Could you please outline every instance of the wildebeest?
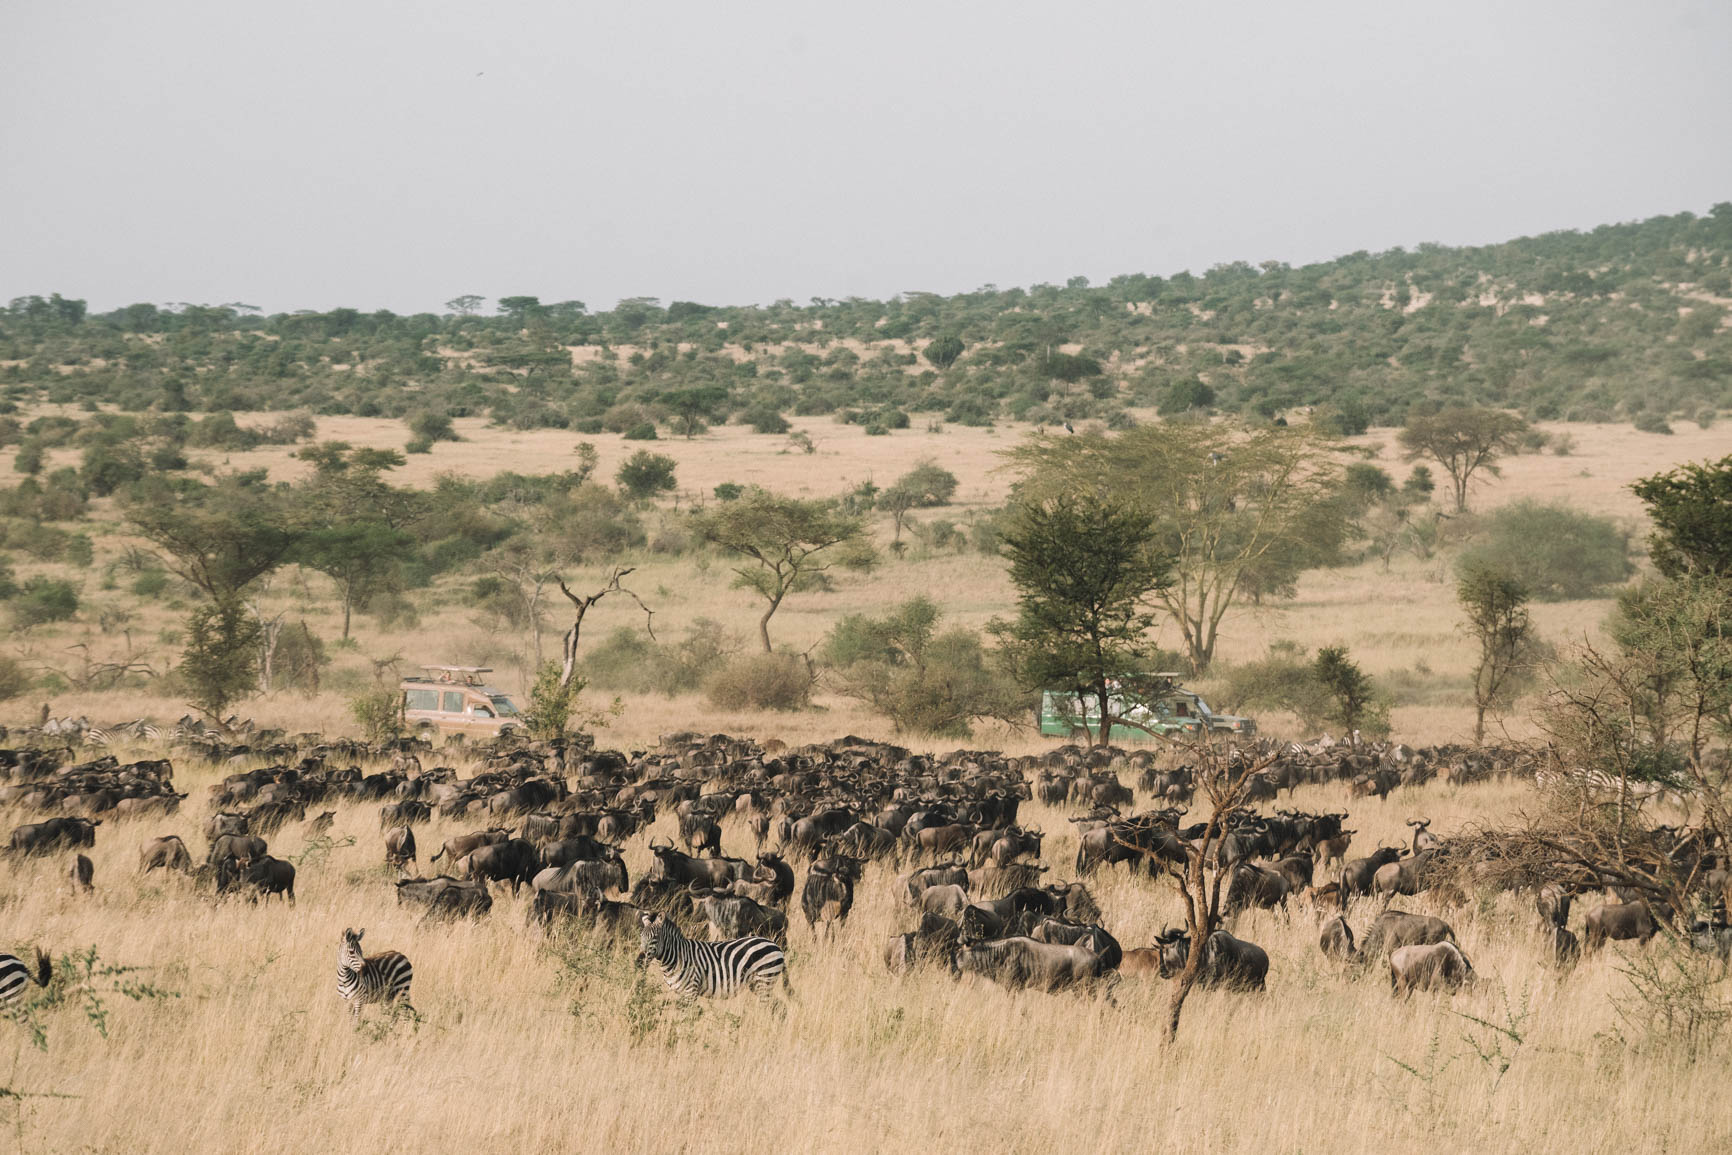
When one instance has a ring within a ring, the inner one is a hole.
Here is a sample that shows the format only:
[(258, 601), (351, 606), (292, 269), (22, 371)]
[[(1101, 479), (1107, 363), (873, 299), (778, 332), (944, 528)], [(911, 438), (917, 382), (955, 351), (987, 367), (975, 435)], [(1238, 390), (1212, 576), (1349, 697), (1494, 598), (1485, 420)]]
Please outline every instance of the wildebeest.
[(1688, 940), (1691, 947), (1698, 951), (1718, 957), (1723, 963), (1732, 961), (1732, 928), (1721, 918), (1713, 920), (1696, 920), (1690, 926)]
[(1394, 950), (1406, 945), (1428, 945), (1455, 940), (1455, 934), (1449, 924), (1438, 918), (1390, 909), (1380, 913), (1364, 937), (1363, 954), (1367, 959), (1385, 956)]
[(1326, 921), (1320, 934), (1319, 945), (1325, 957), (1345, 961), (1354, 959), (1357, 954), (1353, 932), (1344, 918), (1338, 915)]
[(1417, 990), (1455, 989), (1472, 978), (1472, 966), (1463, 952), (1452, 942), (1402, 946), (1390, 955), (1390, 970), (1392, 991), (1397, 994), (1407, 994)]
[(69, 874), (74, 888), (83, 893), (92, 892), (93, 864), (88, 856), (81, 854), (75, 854), (72, 860)]
[(600, 892), (612, 889), (622, 893), (630, 889), (629, 875), (618, 848), (604, 847), (605, 857), (575, 860), (562, 866), (548, 866), (534, 875), (530, 883), (536, 891), (576, 893), (586, 888), (592, 888)]
[(293, 905), (295, 901), (294, 889), (295, 869), (287, 860), (266, 856), (246, 864), (244, 876), (246, 883), (253, 888), (252, 899), (267, 898), (273, 894), (283, 894), (288, 904)]
[(1370, 856), (1349, 861), (1343, 866), (1340, 878), (1340, 885), (1345, 898), (1371, 894), (1375, 877), (1380, 868), (1400, 860), (1400, 849), (1388, 847), (1379, 847)]
[(1031, 927), (1029, 936), (1037, 941), (1084, 946), (1099, 956), (1103, 970), (1110, 971), (1118, 969), (1123, 957), (1123, 950), (1117, 940), (1102, 927), (1050, 916)]
[(1585, 948), (1590, 951), (1598, 950), (1607, 940), (1634, 940), (1644, 944), (1657, 933), (1658, 923), (1646, 901), (1638, 901), (1619, 904), (1604, 904), (1588, 912), (1585, 921)]
[(191, 857), (182, 840), (176, 834), (153, 839), (144, 843), (140, 851), (140, 870), (146, 873), (154, 869), (161, 868), (189, 872), (192, 867)]
[(491, 828), (453, 837), (446, 840), (442, 848), (430, 857), (429, 864), (436, 864), (441, 857), (445, 857), (453, 863), (471, 853), (479, 847), (503, 842), (511, 837), (511, 832), (505, 828)]
[(1345, 853), (1350, 848), (1355, 830), (1342, 830), (1338, 836), (1316, 839), (1315, 846), (1316, 865), (1320, 869), (1325, 868), (1332, 863), (1340, 864), (1345, 862)]
[(331, 830), (336, 812), (332, 811), (326, 811), (307, 821), (304, 832), (307, 838), (314, 838), (326, 834)]
[(1577, 936), (1560, 923), (1551, 927), (1548, 933), (1550, 953), (1554, 962), (1560, 966), (1566, 966), (1576, 961), (1580, 954), (1580, 944)]
[(788, 929), (788, 916), (775, 908), (762, 905), (749, 898), (715, 890), (693, 892), (692, 898), (694, 909), (705, 917), (708, 924), (711, 941), (724, 941), (754, 935), (785, 943)]
[(268, 847), (264, 839), (255, 836), (225, 834), (213, 840), (207, 853), (207, 864), (217, 867), (227, 864), (243, 863), (261, 859), (267, 854)]
[(1230, 913), (1250, 907), (1272, 909), (1278, 906), (1285, 908), (1291, 887), (1287, 879), (1281, 874), (1251, 863), (1240, 863), (1232, 872), (1225, 908)]
[(385, 836), (385, 860), (387, 865), (395, 867), (400, 871), (406, 872), (409, 865), (415, 861), (417, 852), (412, 828), (406, 825), (390, 827)]
[(21, 825), (12, 831), (9, 843), (10, 853), (30, 856), (51, 854), (59, 850), (94, 846), (95, 829), (102, 821), (76, 817), (57, 817), (38, 823)]
[(485, 883), (463, 881), (444, 876), (438, 876), (432, 879), (405, 879), (397, 882), (397, 896), (399, 905), (411, 905), (424, 907), (429, 917), (439, 916), (452, 917), (485, 915), (491, 908), (492, 900)]
[(204, 825), (203, 832), (208, 842), (213, 842), (225, 835), (245, 835), (249, 833), (249, 819), (245, 813), (234, 813), (220, 812), (210, 816)]
[(757, 864), (752, 873), (752, 881), (770, 886), (769, 896), (766, 903), (785, 908), (792, 896), (795, 886), (795, 875), (792, 867), (777, 852), (760, 852), (757, 856)]
[(530, 883), (538, 871), (538, 854), (534, 845), (521, 839), (510, 838), (502, 842), (479, 846), (458, 864), (462, 868), (466, 862), (466, 874), (473, 881), (509, 883), (514, 897), (521, 886)]
[(1546, 927), (1562, 927), (1567, 925), (1573, 898), (1572, 889), (1557, 883), (1547, 883), (1537, 889), (1535, 897), (1536, 910)]
[(921, 894), (930, 887), (940, 885), (958, 885), (966, 889), (969, 882), (968, 870), (958, 861), (952, 862), (915, 870), (898, 880), (898, 897), (908, 905), (919, 907)]
[(811, 865), (801, 895), (801, 905), (810, 929), (815, 930), (817, 923), (823, 921), (832, 935), (837, 924), (845, 922), (853, 904), (855, 882), (859, 879), (864, 863), (862, 859), (840, 856), (832, 856)]
[(723, 888), (751, 873), (750, 865), (743, 859), (716, 857), (694, 857), (680, 852), (669, 842), (663, 845), (652, 840), (649, 847), (656, 860), (650, 868), (650, 878), (676, 883), (682, 888), (695, 883), (706, 888)]
[(379, 811), (381, 829), (387, 829), (394, 826), (410, 826), (428, 821), (431, 815), (431, 808), (427, 803), (416, 799), (408, 799), (382, 806)]
[(540, 864), (545, 867), (561, 867), (579, 860), (599, 860), (611, 857), (618, 852), (615, 848), (588, 835), (574, 835), (544, 842), (540, 846)]
[(958, 973), (978, 975), (1009, 989), (1034, 988), (1048, 993), (1101, 978), (1104, 972), (1101, 957), (1084, 946), (1044, 943), (1028, 937), (1018, 936), (963, 944), (957, 951), (954, 964)]
[[(1259, 990), (1265, 989), (1269, 960), (1266, 952), (1257, 945), (1218, 930), (1206, 938), (1197, 982), (1206, 986), (1238, 987)], [(1161, 977), (1171, 977), (1180, 973), (1188, 961), (1191, 938), (1186, 930), (1180, 928), (1165, 932), (1156, 938), (1161, 950)]]

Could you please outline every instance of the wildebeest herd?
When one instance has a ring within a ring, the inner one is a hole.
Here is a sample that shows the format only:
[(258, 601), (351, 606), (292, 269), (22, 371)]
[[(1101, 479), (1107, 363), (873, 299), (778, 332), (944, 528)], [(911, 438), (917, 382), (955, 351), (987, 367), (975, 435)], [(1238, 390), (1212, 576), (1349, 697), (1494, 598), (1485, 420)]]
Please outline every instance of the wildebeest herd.
[[(529, 894), (523, 917), (549, 932), (636, 939), (640, 954), (681, 998), (724, 996), (748, 988), (768, 1000), (790, 987), (786, 950), (793, 921), (819, 950), (845, 927), (860, 886), (888, 887), (911, 927), (883, 944), (883, 962), (896, 975), (927, 967), (1016, 989), (1111, 991), (1115, 983), (1176, 975), (1199, 950), (1201, 984), (1259, 991), (1270, 981), (1270, 955), (1232, 931), (1234, 915), (1252, 908), (1315, 912), (1320, 952), (1347, 967), (1384, 962), (1394, 992), (1455, 989), (1475, 973), (1446, 919), (1396, 908), (1397, 899), (1425, 894), (1443, 904), (1466, 902), (1469, 890), (1518, 885), (1489, 866), (1482, 842), (1432, 831), (1428, 818), (1410, 818), (1408, 844), (1354, 856), (1350, 814), (1280, 807), (1280, 793), (1308, 783), (1345, 782), (1356, 805), (1386, 806), (1392, 790), (1438, 779), (1461, 783), (1533, 772), (1514, 751), (1263, 743), (1234, 752), (1263, 766), (1214, 829), (1192, 814), (1199, 772), (1172, 753), (1062, 747), (1031, 758), (961, 750), (937, 757), (855, 737), (796, 749), (681, 731), (642, 753), (512, 739), (439, 751), (407, 739), (379, 748), (260, 733), (244, 746), (206, 734), (171, 736), (175, 757), (233, 769), (208, 788), (201, 859), (175, 834), (142, 839), (137, 869), (183, 874), (212, 897), (295, 903), (296, 866), (269, 847), (293, 823), (304, 847), (319, 845), (343, 806), (377, 807), (381, 861), (396, 874), (396, 903), (429, 919), (489, 918), (499, 897)], [(77, 746), (64, 742), (0, 750), (0, 805), (48, 816), (15, 827), (5, 845), (11, 859), (65, 855), (76, 892), (102, 885), (83, 850), (116, 834), (120, 819), (139, 825), (177, 812), (173, 760), (77, 759)], [(1618, 886), (1584, 913), (1585, 949), (1672, 932), (1696, 948), (1728, 957), (1726, 848), (1678, 828), (1677, 847), (1693, 856), (1701, 919)], [(1225, 884), (1224, 922), (1197, 942), (1177, 928), (1129, 950), (1115, 938), (1089, 884), (1104, 871), (1127, 871), (1156, 888), (1164, 872), (1200, 858)], [(413, 965), (400, 951), (363, 955), (360, 930), (341, 932), (337, 991), (357, 1016), (362, 1002), (408, 1002)], [(1573, 901), (1604, 889), (1591, 871), (1578, 883), (1534, 887), (1534, 903), (1556, 962), (1568, 966), (1584, 945), (1568, 927)], [(1043, 857), (1047, 834), (1019, 813), (1030, 798), (1068, 814), (1078, 844), (1064, 880)], [(18, 999), (29, 980), (51, 982), (47, 956), (35, 968), (0, 954), (0, 1000)], [(415, 831), (435, 818), (474, 827), (441, 840), (422, 877)], [(649, 866), (633, 881), (625, 850), (641, 837)], [(731, 856), (724, 842), (751, 837), (752, 857)], [(1375, 909), (1354, 932), (1355, 899)]]

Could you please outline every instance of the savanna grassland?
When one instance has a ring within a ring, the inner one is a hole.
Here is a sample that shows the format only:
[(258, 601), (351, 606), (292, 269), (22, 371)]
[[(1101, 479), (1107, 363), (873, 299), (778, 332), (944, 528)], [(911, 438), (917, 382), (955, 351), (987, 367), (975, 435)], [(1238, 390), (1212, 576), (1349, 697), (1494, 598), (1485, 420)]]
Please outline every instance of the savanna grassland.
[[(1013, 994), (937, 972), (893, 978), (880, 961), (885, 939), (910, 925), (882, 866), (869, 869), (851, 919), (832, 941), (816, 940), (796, 915), (788, 956), (795, 1001), (785, 1019), (745, 1001), (681, 1008), (630, 962), (636, 947), (525, 927), (527, 900), (499, 891), (489, 919), (432, 925), (397, 907), (373, 806), (341, 807), (329, 843), (308, 843), (293, 824), (271, 839), (273, 853), (298, 861), (297, 906), (212, 900), (178, 877), (136, 875), (138, 843), (174, 832), (199, 854), (206, 788), (228, 771), (177, 760), (175, 781), (190, 803), (171, 819), (109, 819), (97, 831), (94, 895), (72, 894), (62, 857), (8, 862), (0, 876), (0, 948), (96, 951), (102, 964), (141, 969), (89, 984), (100, 994), (40, 1012), (44, 1049), (20, 1026), (2, 1023), (0, 1133), (20, 1151), (206, 1152), (628, 1149), (650, 1151), (873, 1150), (992, 1145), (1007, 1151), (1091, 1150), (1383, 1152), (1398, 1147), (1555, 1153), (1727, 1150), (1725, 990), (1715, 987), (1692, 1040), (1629, 980), (1647, 959), (1665, 966), (1677, 947), (1611, 948), (1566, 972), (1549, 962), (1528, 895), (1502, 894), (1444, 910), (1423, 895), (1402, 905), (1449, 918), (1480, 979), (1461, 994), (1392, 999), (1382, 967), (1352, 970), (1324, 959), (1312, 913), (1247, 912), (1232, 927), (1270, 952), (1267, 994), (1194, 993), (1177, 1043), (1162, 1045), (1167, 984), (1125, 980), (1111, 996)], [(1234, 609), (1223, 628), (1222, 666), (1259, 658), (1273, 641), (1348, 646), (1370, 675), (1394, 688), (1393, 735), (1419, 745), (1471, 736), (1470, 655), (1454, 597), (1452, 540), (1425, 557), (1406, 551), (1303, 574), (1294, 598)], [(731, 425), (653, 446), (676, 459), (678, 490), (660, 502), (665, 513), (704, 502), (725, 481), (811, 496), (840, 496), (868, 479), (885, 484), (930, 457), (960, 481), (952, 506), (916, 516), (960, 523), (1003, 504), (1010, 482), (999, 453), (1029, 432), (1013, 423), (869, 436), (858, 426), (797, 417), (815, 450)], [(517, 690), (532, 670), (526, 635), (476, 612), (467, 575), (448, 575), (412, 593), (414, 623), (357, 616), (353, 647), (334, 647), (319, 692), (282, 691), (244, 703), (246, 716), (293, 731), (353, 732), (346, 701), (374, 682), (375, 661), (489, 663)], [(1724, 431), (1682, 424), (1672, 436), (1572, 423), (1570, 451), (1512, 455), (1470, 495), (1476, 512), (1526, 497), (1565, 501), (1644, 533), (1631, 480), (1726, 452)], [(908, 553), (790, 599), (774, 621), (778, 644), (810, 648), (846, 613), (879, 612), (918, 593), (970, 628), (1010, 611), (1014, 596), (999, 559), (914, 538)], [(905, 738), (851, 699), (820, 691), (812, 711), (723, 712), (698, 695), (627, 694), (596, 735), (600, 745), (644, 749), (669, 729), (720, 731), (795, 744), (854, 733), (922, 748), (1049, 749), (1030, 729), (982, 725), (966, 743)], [(104, 589), (102, 574), (134, 542), (107, 500), (94, 502), (81, 615), (10, 637), (9, 649), (55, 664), (132, 648), (161, 668), (184, 607)], [(1356, 850), (1405, 843), (1408, 817), (1427, 816), (1440, 833), (1539, 805), (1530, 785), (1509, 781), (1399, 789), (1387, 800), (1349, 800), (1344, 785), (1302, 787), (1285, 806), (1350, 812)], [(664, 636), (706, 617), (749, 637), (758, 611), (716, 553), (658, 553), (653, 545), (623, 559)], [(580, 436), (565, 430), (519, 431), (458, 418), (459, 440), (410, 457), (395, 482), (428, 487), (441, 475), (566, 469)], [(335, 993), (335, 951), (342, 927), (365, 927), (368, 950), (400, 949), (415, 962), (414, 1020), (369, 1007), (358, 1031)], [(1170, 886), (1117, 870), (1091, 878), (1107, 926), (1127, 948), (1145, 945), (1181, 916)], [(53, 714), (170, 720), (186, 707), (147, 679), (107, 693), (54, 692)], [(274, 576), (258, 603), (333, 639), (340, 625), (327, 580), (291, 568)], [(1557, 643), (1598, 634), (1610, 598), (1536, 605), (1540, 634)], [(378, 418), (320, 418), (318, 437), (385, 449), (402, 445), (402, 423)], [(1066, 811), (1029, 802), (1022, 816), (1047, 830), (1045, 861), (1062, 877), (1077, 848)], [(307, 466), (283, 446), (217, 455), (209, 464), (294, 480)], [(585, 640), (642, 623), (641, 611), (607, 600), (585, 621)], [(1387, 430), (1354, 439), (1395, 476), (1406, 473)], [(597, 476), (610, 477), (636, 446), (600, 433)], [(445, 837), (480, 824), (434, 821), (416, 830), (424, 859)], [(7, 724), (35, 721), (40, 694), (0, 706)], [(568, 573), (573, 588), (600, 584), (604, 566), (596, 561)], [(746, 855), (752, 836), (730, 817), (723, 846)], [(649, 865), (641, 835), (626, 848), (633, 879)], [(1264, 716), (1264, 730), (1300, 738), (1294, 718)], [(1521, 702), (1501, 722), (1515, 736), (1530, 733)], [(66, 571), (55, 563), (19, 562), (18, 577)], [(138, 999), (112, 988), (135, 980), (154, 988)], [(871, 526), (881, 546), (894, 532), (881, 515)], [(1350, 914), (1358, 929), (1376, 912), (1369, 903)]]
[[(647, 547), (564, 570), (573, 589), (599, 585), (614, 560), (638, 567), (630, 582), (654, 610), (657, 635), (672, 639), (701, 618), (720, 623), (744, 650), (762, 605), (731, 585), (733, 563), (721, 553), (695, 550), (677, 531), (678, 512), (712, 501), (715, 486), (731, 481), (804, 497), (838, 497), (869, 480), (884, 487), (925, 459), (951, 471), (960, 483), (950, 506), (914, 513), (915, 524), (946, 521), (962, 529), (1004, 504), (1014, 477), (1001, 453), (1034, 431), (1026, 426), (907, 431), (883, 438), (825, 419), (795, 419), (816, 449), (809, 455), (788, 440), (729, 424), (694, 439), (663, 438), (651, 448), (676, 460), (677, 490), (659, 502), (679, 553), (663, 553), (654, 524)], [(1455, 599), (1453, 560), (1474, 532), (1466, 520), (1425, 558), (1406, 550), (1301, 574), (1295, 597), (1255, 606), (1243, 597), (1225, 620), (1219, 657), (1224, 665), (1260, 658), (1274, 641), (1289, 640), (1306, 649), (1345, 644), (1368, 671), (1394, 689), (1393, 732), (1410, 743), (1446, 742), (1471, 734), (1471, 700), (1465, 683), (1473, 658)], [(404, 673), (423, 662), (492, 665), (507, 688), (525, 691), (535, 669), (529, 634), (487, 616), (474, 605), (471, 574), (462, 571), (410, 592), (415, 618), (390, 624), (357, 616), (353, 649), (333, 649), (316, 695), (288, 690), (248, 701), (246, 712), (261, 724), (300, 730), (344, 722), (347, 698), (375, 682), (373, 660), (394, 657)], [(1681, 463), (1724, 455), (1725, 430), (1682, 424), (1672, 436), (1639, 433), (1627, 427), (1572, 424), (1540, 427), (1569, 438), (1570, 453), (1528, 453), (1505, 458), (1501, 476), (1476, 480), (1470, 502), (1477, 514), (1523, 499), (1557, 502), (1617, 520), (1638, 550), (1645, 528), (1630, 482)], [(808, 651), (847, 613), (880, 613), (916, 594), (932, 597), (951, 623), (977, 629), (1013, 610), (1014, 595), (1001, 560), (961, 546), (933, 549), (910, 536), (910, 549), (862, 574), (839, 574), (832, 589), (792, 595), (774, 619), (776, 645)], [(93, 563), (79, 570), (14, 555), (19, 581), (38, 574), (76, 577), (88, 603), (76, 619), (14, 634), (12, 650), (74, 674), (87, 656), (137, 652), (160, 675), (176, 662), (184, 600), (137, 598), (103, 577), (135, 545), (112, 498), (92, 502)], [(886, 725), (855, 700), (819, 691), (816, 711), (793, 714), (719, 712), (701, 695), (622, 695), (624, 710), (604, 720), (603, 743), (643, 746), (667, 729), (690, 728), (803, 742), (849, 733), (891, 737)], [(457, 419), (460, 442), (441, 442), (431, 454), (413, 454), (391, 480), (414, 489), (433, 486), (442, 473), (485, 478), (506, 470), (533, 475), (570, 468), (580, 440), (598, 451), (597, 478), (609, 478), (641, 445), (614, 436), (500, 429), (478, 419)], [(33, 721), (45, 699), (56, 713), (109, 721), (141, 716), (172, 719), (185, 711), (183, 697), (151, 692), (153, 680), (134, 677), (124, 688), (96, 694), (34, 694), (0, 704), (0, 721)], [(326, 578), (290, 567), (255, 598), (262, 610), (332, 640), (342, 619)], [(1536, 603), (1532, 609), (1541, 635), (1555, 643), (1596, 635), (1611, 598)], [(201, 456), (218, 471), (266, 468), (273, 480), (301, 480), (310, 469), (290, 445)], [(378, 418), (320, 418), (317, 438), (376, 448), (401, 448), (403, 425)], [(601, 602), (584, 623), (591, 646), (617, 628), (642, 629), (642, 612), (618, 599)], [(1351, 439), (1397, 479), (1408, 471), (1391, 430)], [(986, 724), (974, 745), (1019, 751), (1043, 748), (1024, 731)], [(556, 658), (567, 605), (553, 593), (543, 656)], [(871, 522), (873, 540), (887, 547), (894, 531), (886, 514)], [(77, 464), (77, 450), (52, 454), (48, 466)], [(1265, 724), (1298, 737), (1295, 721), (1272, 717)], [(604, 708), (613, 695), (591, 693), (591, 707)], [(1, 476), (17, 450), (0, 450)], [(1169, 626), (1161, 644), (1179, 648)], [(1508, 721), (1522, 734), (1519, 710)]]

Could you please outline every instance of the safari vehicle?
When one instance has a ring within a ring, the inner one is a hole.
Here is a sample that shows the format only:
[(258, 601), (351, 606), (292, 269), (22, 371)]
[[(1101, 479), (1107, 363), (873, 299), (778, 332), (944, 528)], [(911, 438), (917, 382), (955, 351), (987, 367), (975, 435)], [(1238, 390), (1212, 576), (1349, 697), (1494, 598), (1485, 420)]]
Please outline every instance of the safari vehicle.
[[(1108, 737), (1109, 742), (1137, 742), (1174, 734), (1193, 735), (1207, 731), (1249, 736), (1257, 732), (1254, 719), (1215, 713), (1197, 693), (1180, 687), (1178, 673), (1154, 674), (1160, 688), (1139, 697), (1129, 692), (1119, 693), (1116, 683), (1110, 687), (1114, 692), (1110, 702), (1116, 720)], [(1039, 725), (1042, 735), (1079, 738), (1094, 732), (1100, 721), (1097, 699), (1080, 699), (1068, 691), (1046, 691), (1042, 697)]]
[(492, 672), (491, 668), (458, 666), (422, 666), (429, 676), (404, 678), (400, 685), (403, 721), (410, 731), (423, 735), (431, 733), (492, 737), (522, 726), (521, 713), (513, 701), (503, 691), (485, 684), (481, 676)]

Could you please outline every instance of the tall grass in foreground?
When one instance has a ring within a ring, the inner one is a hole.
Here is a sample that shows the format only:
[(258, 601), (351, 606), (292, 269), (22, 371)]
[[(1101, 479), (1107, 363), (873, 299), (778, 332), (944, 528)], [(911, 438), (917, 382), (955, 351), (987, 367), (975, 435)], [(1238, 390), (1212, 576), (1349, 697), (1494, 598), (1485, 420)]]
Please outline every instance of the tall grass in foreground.
[[(1723, 1096), (1729, 1040), (1714, 1027), (1691, 1039), (1666, 1025), (1667, 945), (1604, 953), (1563, 974), (1546, 961), (1528, 896), (1486, 896), (1440, 914), (1452, 922), (1482, 981), (1458, 995), (1392, 999), (1384, 967), (1349, 972), (1323, 960), (1310, 913), (1247, 913), (1233, 928), (1271, 953), (1268, 994), (1194, 993), (1176, 1046), (1159, 1044), (1167, 986), (1124, 982), (1113, 996), (1012, 994), (931, 972), (896, 980), (880, 964), (882, 941), (911, 922), (892, 896), (890, 870), (871, 868), (851, 920), (831, 944), (795, 925), (788, 957), (797, 1000), (783, 1021), (748, 1000), (678, 1007), (624, 946), (525, 929), (525, 903), (502, 892), (483, 923), (423, 924), (396, 906), (373, 806), (344, 807), (329, 840), (309, 848), (293, 826), (271, 839), (274, 854), (301, 858), (297, 907), (210, 900), (176, 877), (134, 875), (138, 842), (175, 831), (199, 854), (203, 787), (218, 775), (186, 764), (176, 781), (194, 794), (186, 814), (164, 821), (105, 821), (98, 834), (95, 896), (71, 894), (61, 858), (7, 863), (0, 885), (0, 949), (87, 950), (177, 998), (108, 998), (105, 1039), (73, 999), (41, 1014), (47, 1049), (36, 1049), (25, 1026), (0, 1021), (0, 1134), (13, 1150), (264, 1153), (322, 1150), (915, 1150), (992, 1142), (1009, 1151), (1090, 1150), (1382, 1152), (1422, 1144), (1432, 1149), (1552, 1152), (1727, 1149), (1732, 1131)], [(1406, 839), (1405, 818), (1432, 817), (1435, 831), (1510, 812), (1531, 800), (1524, 786), (1403, 790), (1388, 802), (1349, 802), (1339, 787), (1301, 789), (1296, 805), (1351, 811), (1358, 853)], [(370, 949), (400, 949), (414, 961), (414, 1017), (368, 1007), (356, 1031), (335, 991), (336, 942), (343, 926), (365, 927)], [(1147, 944), (1178, 912), (1166, 886), (1119, 871), (1091, 879), (1109, 927), (1127, 947)], [(1045, 826), (1053, 876), (1068, 877), (1076, 843), (1062, 812), (1030, 804), (1026, 817)], [(436, 822), (417, 831), (424, 859), (456, 826)], [(728, 852), (749, 853), (750, 833), (729, 819)], [(1726, 1006), (1727, 982), (1700, 984), (1708, 1008)], [(627, 855), (634, 879), (648, 864), (641, 837)], [(1367, 905), (1351, 918), (1361, 930), (1375, 911)]]

